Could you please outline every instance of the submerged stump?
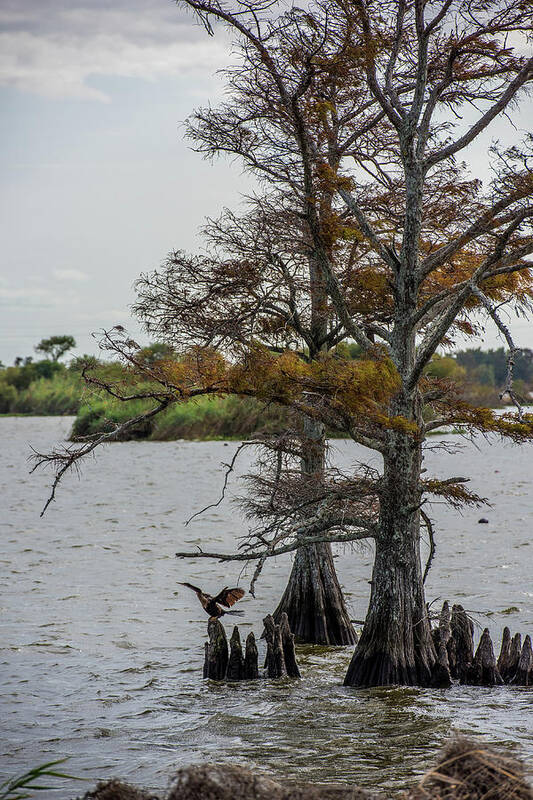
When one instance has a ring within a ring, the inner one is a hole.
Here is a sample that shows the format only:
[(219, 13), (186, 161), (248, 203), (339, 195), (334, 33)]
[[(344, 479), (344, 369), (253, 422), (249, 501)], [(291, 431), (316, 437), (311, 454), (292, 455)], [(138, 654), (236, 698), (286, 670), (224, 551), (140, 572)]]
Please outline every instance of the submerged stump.
[(466, 683), (468, 679), (468, 674), (473, 662), (474, 655), (473, 624), (460, 604), (452, 606), (451, 623), (451, 630), (455, 645), (455, 664), (456, 676), (461, 683)]
[(497, 667), (492, 641), (489, 632), (488, 628), (485, 627), (473, 660), (472, 666), (469, 668), (465, 682), (470, 685), (483, 686), (503, 685), (503, 681)]
[(265, 661), (265, 665), (267, 677), (272, 678), (279, 678), (288, 675), (287, 671), (284, 654), (281, 630), (281, 625), (275, 623), (272, 615), (267, 615), (263, 621), (264, 625), (265, 637), (267, 644), (267, 649)]
[(239, 631), (237, 626), (235, 626), (230, 641), (230, 652), (226, 676), (228, 680), (233, 681), (244, 680), (245, 664)]
[(520, 656), (516, 672), (510, 683), (517, 686), (533, 686), (533, 653), (531, 639), (530, 635), (526, 635)]
[(258, 664), (258, 652), (255, 637), (253, 632), (250, 632), (247, 637), (245, 647), (244, 670), (244, 674), (243, 676), (245, 680), (256, 679), (259, 677)]
[(503, 632), (501, 647), (497, 663), (497, 667), (503, 681), (507, 683), (510, 678), (509, 674), (510, 662), (511, 636), (509, 627), (505, 626)]
[(432, 632), (437, 658), (432, 673), (431, 686), (438, 688), (448, 688), (451, 684), (451, 672), (448, 651), (448, 644), (451, 639), (450, 612), (448, 603), (445, 601), (443, 605), (439, 619), (439, 627)]
[(210, 678), (216, 680), (223, 680), (226, 676), (228, 661), (228, 645), (224, 627), (218, 619), (210, 618), (208, 624), (208, 630), (209, 640), (205, 645), (205, 657), (203, 673), (203, 678)]

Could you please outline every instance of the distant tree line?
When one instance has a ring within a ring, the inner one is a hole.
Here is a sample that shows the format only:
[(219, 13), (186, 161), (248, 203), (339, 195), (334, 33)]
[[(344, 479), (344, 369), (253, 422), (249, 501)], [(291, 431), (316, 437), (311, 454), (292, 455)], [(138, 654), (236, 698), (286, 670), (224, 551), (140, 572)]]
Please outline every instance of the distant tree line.
[[(0, 361), (0, 414), (18, 413), (59, 415), (64, 414), (76, 414), (80, 408), (83, 388), (78, 376), (83, 364), (97, 359), (87, 355), (72, 359), (68, 366), (59, 360), (76, 346), (73, 336), (53, 336), (40, 342), (35, 348), (36, 353), (43, 353), (48, 357), (36, 361), (30, 356), (16, 358), (13, 366), (5, 367)], [(502, 405), (499, 393), (505, 382), (507, 367), (507, 352), (502, 348), (486, 350), (474, 348), (446, 355), (436, 354), (427, 367), (427, 373), (431, 377), (458, 382), (467, 401), (491, 407)], [(516, 353), (514, 366), (515, 388), (526, 404), (533, 394), (533, 349), (525, 348)], [(154, 343), (139, 351), (148, 366), (160, 360), (178, 360), (179, 356), (167, 344)], [(90, 417), (91, 425), (90, 433), (98, 428), (99, 420), (112, 420), (114, 416), (107, 396), (99, 401), (97, 414), (93, 403), (89, 416), (87, 408), (83, 412), (84, 421)], [(218, 421), (213, 429), (218, 434), (229, 434), (234, 427), (236, 436), (244, 435), (246, 427), (239, 424), (236, 403), (231, 403), (231, 419)], [(355, 343), (344, 342), (337, 346), (338, 358), (357, 359), (360, 355), (360, 347)], [(250, 414), (249, 402), (243, 402), (243, 413), (250, 425), (254, 425), (259, 416)], [(118, 364), (109, 363), (106, 368), (120, 377), (123, 368)], [(194, 439), (199, 436), (201, 423), (199, 419), (194, 428)], [(220, 403), (220, 414), (226, 413), (226, 404)], [(216, 412), (213, 408), (210, 425), (214, 424)], [(180, 430), (175, 432), (180, 439), (184, 432)], [(206, 431), (206, 436), (212, 436), (212, 431)]]

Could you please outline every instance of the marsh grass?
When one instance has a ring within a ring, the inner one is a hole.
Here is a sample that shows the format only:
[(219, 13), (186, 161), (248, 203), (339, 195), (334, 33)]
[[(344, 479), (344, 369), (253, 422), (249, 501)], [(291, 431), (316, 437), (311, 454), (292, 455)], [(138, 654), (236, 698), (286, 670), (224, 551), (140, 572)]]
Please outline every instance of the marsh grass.
[[(280, 431), (287, 426), (287, 412), (274, 404), (266, 405), (255, 400), (231, 397), (203, 397), (173, 406), (149, 423), (132, 431), (131, 438), (148, 438), (152, 440), (165, 441), (180, 439), (200, 439), (205, 440), (228, 439), (240, 439), (259, 432), (268, 433)], [(125, 403), (95, 398), (80, 407), (72, 432), (72, 437), (88, 436), (107, 431), (131, 417), (148, 409), (149, 403), (138, 401)]]
[(33, 768), (19, 776), (7, 780), (0, 784), (0, 800), (22, 800), (32, 797), (34, 791), (50, 790), (57, 787), (46, 784), (39, 783), (42, 779), (53, 778), (69, 779), (79, 781), (88, 779), (73, 776), (55, 769), (58, 765), (62, 764), (68, 760), (68, 758), (63, 758), (57, 760), (48, 762)]

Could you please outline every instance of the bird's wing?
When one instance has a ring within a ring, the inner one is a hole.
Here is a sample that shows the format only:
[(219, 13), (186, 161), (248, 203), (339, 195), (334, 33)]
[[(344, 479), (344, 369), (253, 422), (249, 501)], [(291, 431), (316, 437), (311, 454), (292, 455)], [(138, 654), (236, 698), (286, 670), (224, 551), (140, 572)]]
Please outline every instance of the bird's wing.
[(185, 582), (179, 582), (179, 584), (187, 587), (191, 589), (199, 596), (203, 594), (202, 590), (189, 583)]
[(245, 592), (240, 588), (230, 588), (225, 587), (214, 599), (216, 603), (217, 602), (227, 607), (231, 607), (239, 600), (244, 596)]

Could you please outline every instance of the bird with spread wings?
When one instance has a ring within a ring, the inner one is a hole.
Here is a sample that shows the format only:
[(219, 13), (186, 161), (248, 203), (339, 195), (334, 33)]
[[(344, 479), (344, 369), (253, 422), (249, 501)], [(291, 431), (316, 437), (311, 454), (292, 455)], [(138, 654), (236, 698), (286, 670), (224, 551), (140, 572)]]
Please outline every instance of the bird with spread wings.
[(226, 614), (240, 615), (245, 611), (226, 611), (222, 606), (229, 608), (244, 596), (245, 592), (240, 588), (231, 588), (225, 587), (215, 596), (206, 593), (197, 587), (187, 582), (180, 582), (180, 584), (189, 588), (195, 592), (203, 608), (211, 618), (218, 618)]

